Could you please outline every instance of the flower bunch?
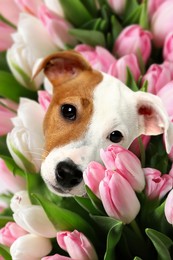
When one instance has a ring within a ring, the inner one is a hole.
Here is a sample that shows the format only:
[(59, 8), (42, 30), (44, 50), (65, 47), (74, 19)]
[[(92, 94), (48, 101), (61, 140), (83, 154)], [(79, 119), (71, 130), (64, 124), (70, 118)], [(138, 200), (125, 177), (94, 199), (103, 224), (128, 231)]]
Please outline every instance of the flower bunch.
[(0, 259), (11, 260), (51, 260), (70, 259), (91, 260), (102, 259), (106, 260), (121, 259), (154, 259), (171, 260), (173, 255), (173, 144), (170, 139), (171, 152), (167, 155), (163, 136), (141, 136), (132, 143), (128, 150), (118, 145), (111, 145), (105, 149), (101, 149), (100, 156), (102, 163), (91, 161), (83, 174), (86, 190), (86, 196), (64, 197), (57, 196), (48, 190), (40, 175), (44, 142), (43, 120), (52, 98), (52, 85), (42, 73), (31, 80), (35, 64), (48, 55), (60, 51), (70, 49), (77, 51), (86, 59), (93, 68), (116, 77), (134, 91), (142, 91), (152, 93), (161, 99), (171, 121), (173, 121), (173, 2), (168, 0), (31, 0), (0, 0), (0, 175), (1, 179), (0, 192)]

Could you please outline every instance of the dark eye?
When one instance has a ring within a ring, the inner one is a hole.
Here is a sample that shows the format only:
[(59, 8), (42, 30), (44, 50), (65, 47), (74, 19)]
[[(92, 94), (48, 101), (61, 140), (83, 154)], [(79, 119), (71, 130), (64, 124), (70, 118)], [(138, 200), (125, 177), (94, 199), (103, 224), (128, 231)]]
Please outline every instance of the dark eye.
[(123, 138), (123, 136), (121, 132), (119, 131), (113, 131), (109, 136), (110, 141), (114, 143), (119, 143)]
[(64, 118), (70, 120), (74, 121), (76, 118), (77, 111), (75, 106), (74, 106), (70, 104), (66, 104), (62, 105), (61, 109), (61, 113)]

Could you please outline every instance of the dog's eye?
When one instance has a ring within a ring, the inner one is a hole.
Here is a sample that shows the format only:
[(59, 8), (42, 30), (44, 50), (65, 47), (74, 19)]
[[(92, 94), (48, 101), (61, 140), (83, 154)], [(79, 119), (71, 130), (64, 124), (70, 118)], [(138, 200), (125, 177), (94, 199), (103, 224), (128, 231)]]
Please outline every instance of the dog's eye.
[(115, 143), (119, 143), (123, 138), (123, 136), (121, 132), (116, 130), (117, 131), (114, 131), (110, 134), (108, 138), (109, 138), (111, 142)]
[(64, 118), (69, 120), (73, 120), (72, 121), (76, 119), (76, 113), (77, 115), (76, 107), (70, 104), (65, 104), (61, 106), (61, 112)]

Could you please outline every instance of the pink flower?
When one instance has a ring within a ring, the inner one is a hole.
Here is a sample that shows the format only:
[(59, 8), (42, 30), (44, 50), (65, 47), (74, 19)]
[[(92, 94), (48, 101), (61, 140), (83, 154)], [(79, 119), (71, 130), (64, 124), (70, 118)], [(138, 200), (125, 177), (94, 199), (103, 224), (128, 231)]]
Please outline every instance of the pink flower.
[[(129, 150), (135, 154), (135, 155), (139, 157), (141, 156), (139, 143), (139, 139), (137, 137), (132, 143), (129, 148)], [(143, 148), (146, 149), (148, 145), (148, 142), (149, 144), (151, 138), (150, 136), (142, 135), (140, 136)]]
[(20, 10), (19, 9), (15, 3), (15, 1), (13, 0), (0, 0), (0, 11), (1, 15), (2, 15), (8, 20), (14, 24), (17, 24)]
[(117, 173), (121, 175), (127, 180), (134, 190), (139, 191), (139, 192), (143, 190), (145, 185), (145, 180), (143, 170), (141, 166), (141, 164), (139, 160), (133, 153), (126, 149), (117, 145), (111, 145), (105, 150), (101, 149), (100, 155), (105, 165), (108, 170), (116, 170)]
[(129, 25), (131, 26), (127, 26), (120, 34), (116, 40), (114, 44), (114, 53), (118, 55), (118, 57), (120, 57), (133, 53), (137, 55), (138, 57), (139, 51), (142, 56), (144, 62), (146, 63), (150, 55), (151, 51), (151, 39), (152, 37), (150, 32), (143, 29), (138, 25)]
[(14, 222), (8, 222), (4, 227), (0, 229), (0, 243), (9, 247), (11, 246), (16, 239), (22, 236), (27, 234), (28, 233), (24, 230)]
[(93, 246), (87, 238), (81, 233), (76, 230), (72, 231), (74, 232), (70, 232), (66, 231), (57, 233), (57, 241), (59, 245), (63, 250), (67, 251), (71, 258), (75, 259), (76, 260), (96, 260), (98, 259), (94, 248)]
[(14, 193), (24, 188), (25, 188), (26, 184), (24, 178), (21, 177), (16, 175), (16, 176), (8, 169), (4, 161), (0, 158), (0, 177), (1, 181), (0, 190), (1, 195), (3, 193), (10, 192)]
[(153, 15), (157, 10), (160, 6), (160, 5), (166, 1), (168, 0), (148, 0), (148, 6), (147, 4), (149, 17), (151, 19)]
[(161, 175), (161, 172), (155, 169), (149, 168), (144, 168), (144, 171), (146, 179), (146, 185), (145, 192), (146, 194), (149, 199), (160, 199), (164, 197), (166, 193), (167, 193), (172, 189), (173, 185), (173, 177), (167, 174)]
[(173, 1), (166, 1), (162, 3), (154, 14), (151, 21), (151, 29), (153, 34), (153, 38), (154, 42), (157, 47), (162, 47), (164, 43), (166, 37), (172, 30), (173, 11)]
[(4, 51), (8, 49), (12, 44), (13, 43), (12, 39), (11, 34), (15, 32), (15, 30), (11, 27), (4, 23), (0, 21), (0, 51)]
[(168, 70), (171, 76), (171, 80), (173, 80), (173, 62), (166, 60), (161, 64), (161, 67), (166, 68), (166, 70)]
[(98, 46), (94, 48), (88, 45), (82, 44), (75, 46), (75, 50), (82, 54), (82, 55), (91, 65), (94, 69), (102, 71), (107, 73), (109, 69), (110, 65), (116, 61), (115, 57), (107, 50), (104, 48), (100, 46)]
[(38, 15), (43, 24), (50, 36), (52, 40), (58, 48), (63, 49), (65, 49), (66, 45), (65, 47), (66, 44), (73, 45), (77, 42), (76, 41), (73, 36), (72, 37), (69, 33), (69, 29), (73, 27), (63, 18), (57, 14), (50, 10), (44, 5), (42, 5), (39, 9), (39, 11)]
[(72, 259), (72, 258), (60, 255), (58, 254), (54, 254), (56, 255), (44, 257), (40, 260), (67, 260)]
[(106, 212), (109, 216), (117, 219), (122, 221), (124, 223), (130, 223), (137, 215), (140, 209), (140, 204), (138, 200), (134, 191), (128, 181), (123, 177), (120, 174), (107, 170), (105, 177), (101, 182), (99, 187), (101, 199)]
[(166, 36), (163, 49), (163, 55), (164, 59), (169, 61), (172, 62), (173, 62), (173, 31), (171, 32)]
[(15, 2), (18, 6), (22, 12), (26, 12), (32, 15), (37, 16), (38, 9), (41, 4), (42, 4), (42, 0), (14, 0)]
[(38, 100), (40, 104), (44, 110), (45, 111), (47, 111), (48, 108), (51, 100), (51, 95), (46, 91), (41, 90), (39, 91), (38, 92)]
[(123, 82), (126, 83), (127, 79), (127, 67), (129, 68), (133, 76), (135, 81), (137, 81), (141, 73), (139, 67), (136, 55), (134, 54), (128, 54), (119, 59), (110, 65), (108, 72), (111, 75), (118, 78), (119, 79)]
[(85, 184), (99, 197), (100, 197), (99, 192), (99, 187), (100, 181), (104, 178), (105, 174), (105, 172), (106, 168), (100, 164), (96, 162), (90, 162), (87, 168), (84, 172), (84, 174), (83, 176)]
[(172, 225), (173, 225), (173, 188), (169, 193), (166, 199), (165, 203), (165, 207), (164, 212), (165, 210), (165, 216), (168, 222)]
[(144, 82), (146, 79), (148, 82), (148, 92), (152, 93), (153, 94), (157, 94), (160, 89), (171, 80), (171, 74), (169, 69), (165, 66), (164, 66), (157, 64), (152, 64), (147, 71), (147, 72), (143, 77), (142, 81)]
[(116, 13), (118, 14), (122, 14), (125, 8), (126, 4), (126, 0), (107, 0), (107, 1), (110, 6), (115, 12)]

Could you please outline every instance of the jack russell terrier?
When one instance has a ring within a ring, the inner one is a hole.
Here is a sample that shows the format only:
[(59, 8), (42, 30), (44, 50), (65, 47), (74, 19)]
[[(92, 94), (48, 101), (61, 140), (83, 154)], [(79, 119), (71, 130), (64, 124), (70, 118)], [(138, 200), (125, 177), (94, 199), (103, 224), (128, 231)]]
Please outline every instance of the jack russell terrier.
[(173, 143), (173, 125), (170, 121), (161, 101), (157, 96), (139, 91), (140, 92), (134, 92), (117, 79), (112, 76), (106, 74), (92, 69), (86, 60), (78, 53), (74, 51), (63, 51), (52, 55), (40, 61), (35, 70), (33, 77), (36, 77), (41, 70), (44, 70), (44, 74), (53, 85), (53, 97), (45, 117), (44, 124), (45, 143), (41, 173), (42, 176), (49, 189), (55, 193), (63, 196), (84, 195), (85, 191), (83, 179), (83, 172), (90, 161), (100, 161), (99, 152), (101, 148), (105, 148), (112, 143), (118, 143), (127, 149), (134, 139), (142, 134), (149, 135), (157, 135), (164, 133), (165, 144), (167, 152), (169, 152)]

